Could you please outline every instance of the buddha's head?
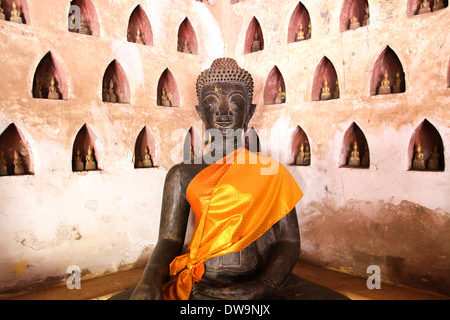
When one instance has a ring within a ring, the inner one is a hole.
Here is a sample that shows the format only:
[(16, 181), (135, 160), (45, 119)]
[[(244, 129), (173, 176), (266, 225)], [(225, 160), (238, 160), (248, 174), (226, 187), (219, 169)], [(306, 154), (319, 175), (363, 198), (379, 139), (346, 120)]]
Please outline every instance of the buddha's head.
[(215, 60), (212, 64), (211, 68), (202, 72), (197, 81), (197, 93), (199, 104), (196, 108), (200, 117), (204, 124), (206, 130), (217, 129), (225, 136), (228, 130), (237, 130), (242, 129), (246, 131), (249, 122), (255, 110), (256, 105), (252, 104), (253, 92), (253, 80), (251, 75), (246, 71), (238, 66), (236, 60), (229, 58), (221, 58)]

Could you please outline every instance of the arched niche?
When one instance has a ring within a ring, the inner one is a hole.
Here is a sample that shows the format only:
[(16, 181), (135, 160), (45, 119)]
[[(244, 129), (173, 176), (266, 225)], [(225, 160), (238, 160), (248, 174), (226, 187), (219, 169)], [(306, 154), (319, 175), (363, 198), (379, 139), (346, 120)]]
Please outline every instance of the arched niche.
[(430, 0), (426, 1), (422, 0), (408, 0), (407, 5), (407, 16), (410, 17), (421, 14), (437, 11), (446, 7), (448, 7), (448, 0)]
[(141, 5), (138, 5), (133, 11), (130, 17), (128, 26), (127, 35), (127, 41), (145, 45), (153, 45), (153, 35), (151, 25), (147, 15)]
[(292, 13), (290, 20), (288, 31), (288, 43), (291, 43), (310, 39), (312, 30), (310, 16), (308, 11), (304, 5), (300, 1)]
[(245, 148), (252, 152), (260, 152), (262, 151), (261, 147), (261, 143), (258, 135), (257, 132), (254, 127), (253, 127), (246, 131), (245, 136)]
[(134, 168), (144, 168), (159, 167), (159, 162), (157, 157), (156, 146), (156, 142), (154, 137), (146, 125), (140, 132), (138, 136), (135, 144), (134, 157)]
[(29, 145), (25, 138), (17, 126), (13, 122), (0, 134), (0, 176), (15, 175), (24, 175), (33, 174), (33, 163)]
[(194, 158), (202, 156), (203, 149), (202, 140), (202, 139), (198, 132), (192, 127), (188, 130), (188, 131), (185, 138), (183, 148), (183, 162), (191, 162)]
[(313, 101), (336, 99), (340, 98), (340, 93), (338, 79), (336, 71), (331, 61), (327, 57), (323, 57), (320, 62), (315, 72), (314, 77), (311, 97)]
[(196, 34), (194, 29), (189, 19), (186, 17), (180, 25), (178, 31), (178, 35), (177, 50), (184, 53), (191, 54), (198, 54), (198, 42)]
[(274, 66), (270, 72), (266, 81), (264, 91), (264, 104), (268, 105), (286, 103), (286, 89), (284, 79), (282, 75), (277, 66)]
[(291, 164), (295, 165), (304, 166), (309, 166), (311, 163), (311, 150), (309, 140), (304, 130), (299, 126), (294, 130), (291, 147), (292, 153), (292, 157)]
[(180, 103), (180, 98), (177, 84), (175, 79), (173, 75), (167, 67), (162, 74), (158, 82), (157, 93), (157, 106), (175, 107), (179, 107)]
[[(74, 0), (70, 2), (69, 15), (69, 31), (88, 35), (99, 36), (100, 32), (100, 27), (97, 12), (91, 0)], [(73, 10), (73, 6), (77, 6), (80, 10)]]
[(444, 148), (443, 141), (437, 129), (425, 118), (414, 131), (411, 137), (408, 148), (409, 170), (445, 171)]
[(341, 149), (341, 153), (339, 163), (339, 167), (350, 168), (369, 168), (370, 164), (370, 153), (367, 141), (363, 132), (357, 124), (354, 121), (347, 130), (344, 135)]
[[(30, 20), (28, 5), (26, 0), (2, 0), (2, 7), (4, 11), (6, 21), (7, 20), (13, 22), (19, 23), (28, 24)], [(14, 2), (16, 7), (15, 9), (17, 14), (12, 16), (12, 12), (14, 11), (13, 4)]]
[(349, 30), (353, 30), (358, 28), (369, 24), (369, 5), (367, 0), (345, 0), (342, 6), (340, 18), (340, 30), (341, 32)]
[(76, 172), (79, 171), (91, 171), (100, 170), (99, 157), (99, 153), (96, 144), (97, 137), (91, 128), (85, 123), (78, 132), (76, 136), (73, 144), (72, 161), (72, 171)]
[(262, 30), (259, 21), (255, 18), (257, 17), (253, 17), (247, 29), (246, 34), (244, 48), (244, 54), (246, 54), (259, 51), (264, 49), (264, 39)]
[(130, 103), (130, 89), (128, 80), (126, 75), (123, 69), (120, 64), (117, 60), (113, 60), (108, 66), (104, 74), (103, 80), (102, 101), (112, 103)]
[(400, 93), (405, 92), (406, 88), (405, 79), (405, 74), (401, 63), (395, 52), (388, 46), (387, 46), (379, 56), (374, 65), (372, 72), (370, 86), (370, 94), (374, 95), (396, 93)]
[(60, 64), (53, 53), (50, 50), (41, 60), (36, 69), (33, 80), (32, 94), (33, 98), (40, 98), (57, 100), (60, 99), (68, 99), (68, 86), (65, 74)]

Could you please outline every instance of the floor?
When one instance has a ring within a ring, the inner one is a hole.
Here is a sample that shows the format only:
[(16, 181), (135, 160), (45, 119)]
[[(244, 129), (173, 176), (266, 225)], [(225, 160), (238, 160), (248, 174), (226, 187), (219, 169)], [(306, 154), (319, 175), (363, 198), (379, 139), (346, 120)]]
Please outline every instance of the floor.
[[(438, 294), (395, 285), (382, 283), (380, 289), (369, 290), (366, 285), (366, 279), (354, 276), (344, 273), (311, 265), (306, 263), (298, 262), (295, 267), (293, 272), (299, 276), (308, 280), (329, 288), (342, 294), (353, 300), (450, 300), (450, 297), (443, 296)], [(65, 284), (60, 285), (41, 291), (8, 298), (11, 300), (105, 300), (114, 294), (122, 291), (135, 285), (140, 279), (144, 268), (140, 268), (113, 274), (87, 280), (82, 280), (80, 290), (68, 290)]]

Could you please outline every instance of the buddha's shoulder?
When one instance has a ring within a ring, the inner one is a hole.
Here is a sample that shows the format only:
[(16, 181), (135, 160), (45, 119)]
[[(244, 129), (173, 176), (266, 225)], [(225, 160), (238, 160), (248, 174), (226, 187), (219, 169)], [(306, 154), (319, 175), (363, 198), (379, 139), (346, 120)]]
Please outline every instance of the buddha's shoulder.
[(175, 182), (177, 181), (181, 183), (189, 183), (199, 172), (205, 168), (205, 164), (203, 164), (178, 163), (180, 164), (175, 164), (168, 172), (166, 177), (166, 181), (170, 181)]

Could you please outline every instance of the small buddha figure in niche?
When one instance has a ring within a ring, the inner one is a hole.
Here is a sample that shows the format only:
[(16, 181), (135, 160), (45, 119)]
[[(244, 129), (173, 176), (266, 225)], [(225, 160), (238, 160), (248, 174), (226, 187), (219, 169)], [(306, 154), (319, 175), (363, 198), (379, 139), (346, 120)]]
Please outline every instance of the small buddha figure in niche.
[(354, 16), (351, 18), (350, 19), (350, 25), (349, 29), (352, 30), (354, 30), (360, 27), (361, 27), (361, 25), (359, 21), (358, 17)]
[(354, 143), (353, 150), (350, 155), (350, 156), (348, 164), (350, 166), (358, 166), (358, 168), (361, 164), (358, 148), (356, 140)]
[(0, 153), (0, 176), (4, 176), (8, 175), (8, 172), (5, 158), (4, 157), (4, 150), (1, 150)]
[(381, 83), (379, 89), (378, 94), (390, 94), (391, 92), (390, 82), (388, 78), (388, 73), (386, 68), (384, 72), (384, 77), (381, 81)]
[(144, 153), (142, 156), (142, 162), (143, 168), (149, 168), (153, 167), (153, 164), (150, 153), (149, 154), (149, 149), (146, 145)]
[(60, 96), (56, 87), (55, 86), (55, 80), (53, 76), (50, 82), (50, 85), (48, 89), (49, 90), (48, 95), (48, 99), (52, 99), (56, 100), (60, 99)]
[(334, 99), (338, 99), (340, 95), (339, 82), (340, 81), (336, 80), (336, 85), (334, 93)]
[(81, 34), (90, 35), (91, 33), (88, 27), (85, 22), (85, 18), (83, 15), (81, 18), (80, 28), (78, 32)]
[(79, 148), (76, 153), (76, 155), (74, 161), (73, 171), (84, 171), (84, 164), (81, 157)]
[(131, 37), (131, 33), (130, 28), (128, 28), (127, 33), (127, 41), (129, 42), (133, 42)]
[(274, 104), (278, 104), (285, 103), (286, 99), (286, 94), (282, 88), (283, 87), (279, 86), (278, 91), (278, 93), (275, 99)]
[(305, 35), (303, 30), (303, 26), (304, 25), (300, 24), (299, 31), (296, 36), (296, 41), (306, 40), (305, 39)]
[(310, 155), (309, 146), (307, 141), (303, 142), (305, 143), (302, 142), (299, 153), (297, 156), (296, 161), (296, 165), (301, 165), (305, 166), (310, 165)]
[(172, 105), (172, 104), (166, 93), (166, 91), (163, 87), (162, 89), (161, 101), (161, 105), (167, 107), (171, 107)]
[(328, 82), (326, 78), (324, 81), (324, 86), (323, 84), (322, 91), (320, 96), (320, 100), (329, 100), (331, 97), (330, 88), (328, 86)]
[(365, 6), (365, 15), (363, 19), (363, 24), (361, 25), (366, 26), (370, 23), (369, 9), (367, 3)]
[(438, 152), (438, 145), (435, 145), (431, 154), (431, 156), (428, 162), (428, 169), (431, 170), (439, 170), (439, 158), (440, 156)]
[(0, 0), (0, 20), (6, 20), (6, 18), (4, 13), (4, 9), (2, 7), (2, 1)]
[(97, 166), (95, 156), (91, 146), (89, 146), (86, 157), (86, 161), (85, 168), (86, 171), (97, 170)]
[(392, 90), (393, 93), (399, 93), (401, 90), (401, 86), (402, 82), (400, 76), (400, 72), (398, 71), (397, 70), (395, 82), (393, 87)]
[(423, 0), (419, 7), (418, 15), (419, 14), (421, 14), (431, 12), (431, 9), (430, 2), (426, 0)]
[(107, 97), (107, 101), (105, 102), (109, 102), (114, 103), (118, 102), (118, 99), (115, 93), (114, 92), (114, 83), (112, 79), (111, 79), (109, 84), (109, 88)]
[(33, 97), (36, 98), (43, 98), (42, 93), (42, 88), (41, 81), (39, 77), (37, 77), (36, 80), (34, 89), (33, 93)]
[(312, 33), (311, 27), (311, 23), (309, 23), (308, 26), (308, 30), (306, 35), (306, 39), (310, 39), (311, 37), (311, 31)]
[(190, 54), (192, 53), (189, 46), (187, 39), (185, 39), (183, 44), (182, 51), (184, 53)]
[(440, 10), (440, 9), (444, 8), (444, 1), (442, 0), (434, 0), (433, 8), (432, 11)]
[(106, 102), (108, 99), (108, 88), (107, 81), (105, 80), (103, 81), (102, 94), (102, 101)]
[(21, 175), (25, 173), (25, 171), (22, 159), (20, 155), (16, 150), (14, 153), (14, 174), (17, 175)]
[(416, 145), (415, 152), (412, 166), (414, 170), (424, 170), (426, 169), (425, 165), (424, 156), (420, 143), (420, 142)]
[(141, 30), (138, 28), (137, 27), (136, 33), (135, 40), (134, 42), (138, 44), (143, 44), (144, 46), (144, 42), (141, 36)]
[(251, 46), (251, 52), (261, 51), (261, 42), (259, 38), (259, 34), (257, 30), (256, 30), (254, 35), (254, 39)]
[(368, 149), (368, 145), (366, 143), (361, 163), (362, 168), (363, 167), (369, 167), (370, 159), (370, 154)]
[(17, 6), (15, 0), (12, 4), (12, 8), (13, 8), (11, 12), (10, 19), (11, 22), (22, 23), (23, 23), (23, 21), (21, 17), (21, 13), (17, 8)]

